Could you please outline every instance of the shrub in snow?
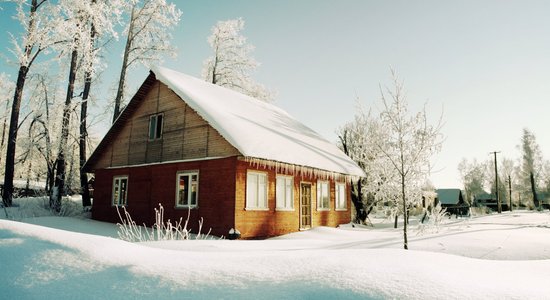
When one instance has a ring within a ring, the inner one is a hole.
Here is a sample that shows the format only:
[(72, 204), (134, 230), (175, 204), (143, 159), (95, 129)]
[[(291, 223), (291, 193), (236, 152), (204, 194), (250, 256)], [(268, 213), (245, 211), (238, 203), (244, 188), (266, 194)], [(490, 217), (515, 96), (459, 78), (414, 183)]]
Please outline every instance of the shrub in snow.
[(429, 233), (435, 233), (439, 232), (440, 227), (444, 218), (449, 216), (446, 210), (446, 208), (442, 208), (439, 202), (435, 207), (430, 210), (426, 210), (425, 218), (427, 222), (420, 223), (418, 227), (418, 234)]
[(120, 239), (131, 242), (145, 242), (152, 241), (175, 240), (204, 239), (208, 239), (210, 233), (210, 229), (207, 234), (201, 234), (203, 222), (202, 217), (199, 221), (199, 228), (197, 234), (191, 234), (190, 230), (187, 228), (190, 215), (190, 210), (189, 208), (187, 218), (184, 223), (182, 218), (173, 224), (169, 218), (165, 223), (164, 220), (164, 207), (159, 202), (159, 209), (155, 208), (155, 223), (150, 229), (144, 224), (141, 226), (136, 224), (129, 213), (124, 206), (122, 207), (124, 212), (124, 218), (121, 214), (118, 206), (116, 207), (121, 223), (117, 223), (118, 229), (119, 227), (118, 234)]
[(52, 210), (49, 204), (49, 197), (45, 196), (46, 197), (33, 197), (13, 198), (13, 207), (4, 207), (4, 214), (7, 219), (16, 220), (20, 220), (27, 218), (49, 216), (81, 217), (85, 216), (87, 217), (88, 213), (83, 211), (81, 200), (81, 198), (65, 197), (62, 198), (61, 209), (59, 213)]

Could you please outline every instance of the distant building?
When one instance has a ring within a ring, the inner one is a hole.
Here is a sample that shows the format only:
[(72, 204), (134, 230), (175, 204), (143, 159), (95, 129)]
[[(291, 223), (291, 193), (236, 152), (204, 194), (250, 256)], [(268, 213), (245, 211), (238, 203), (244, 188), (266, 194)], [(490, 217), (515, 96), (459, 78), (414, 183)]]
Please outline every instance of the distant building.
[[(483, 193), (474, 196), (473, 206), (480, 207), (487, 207), (491, 209), (492, 210), (497, 211), (498, 209), (498, 205), (495, 194)], [(506, 198), (504, 197), (500, 197), (501, 207), (502, 210), (508, 210), (509, 206)]]
[(465, 202), (461, 189), (437, 189), (436, 192), (437, 195), (436, 200), (436, 206), (439, 202), (442, 208), (445, 208), (448, 213), (453, 214), (459, 216), (465, 216), (469, 215), (469, 210), (470, 206)]

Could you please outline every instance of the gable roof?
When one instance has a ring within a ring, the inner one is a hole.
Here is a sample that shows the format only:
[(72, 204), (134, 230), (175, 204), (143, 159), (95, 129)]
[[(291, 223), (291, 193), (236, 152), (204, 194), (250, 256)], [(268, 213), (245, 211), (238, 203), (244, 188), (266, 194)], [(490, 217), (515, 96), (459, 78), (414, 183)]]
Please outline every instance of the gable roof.
[(436, 191), (438, 200), (442, 205), (445, 204), (450, 205), (454, 204), (458, 204), (463, 201), (462, 193), (460, 189), (437, 189)]
[[(203, 118), (249, 161), (262, 164), (261, 160), (266, 160), (277, 166), (281, 164), (288, 164), (357, 177), (365, 176), (364, 171), (337, 147), (278, 107), (237, 92), (167, 68), (156, 67), (151, 70), (150, 76), (145, 80), (144, 85), (151, 85), (150, 81), (155, 78), (165, 84)], [(123, 119), (127, 118), (130, 110), (135, 109), (134, 99), (144, 92), (142, 86), (127, 107), (113, 125), (90, 159), (90, 161), (108, 137), (113, 135), (110, 131)]]
[(258, 159), (309, 167), (342, 174), (357, 176), (364, 176), (363, 170), (339, 149), (334, 145), (278, 107), (237, 92), (167, 68), (158, 67), (151, 69), (157, 79), (168, 86), (215, 129), (246, 158)]

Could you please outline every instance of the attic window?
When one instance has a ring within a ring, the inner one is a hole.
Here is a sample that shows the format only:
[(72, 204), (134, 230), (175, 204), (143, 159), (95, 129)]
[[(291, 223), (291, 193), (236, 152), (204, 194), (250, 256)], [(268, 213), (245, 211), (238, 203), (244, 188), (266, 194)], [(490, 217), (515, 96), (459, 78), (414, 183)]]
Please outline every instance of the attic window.
[(149, 126), (149, 140), (159, 139), (162, 137), (163, 121), (163, 114), (155, 114), (157, 115), (153, 115), (150, 117)]

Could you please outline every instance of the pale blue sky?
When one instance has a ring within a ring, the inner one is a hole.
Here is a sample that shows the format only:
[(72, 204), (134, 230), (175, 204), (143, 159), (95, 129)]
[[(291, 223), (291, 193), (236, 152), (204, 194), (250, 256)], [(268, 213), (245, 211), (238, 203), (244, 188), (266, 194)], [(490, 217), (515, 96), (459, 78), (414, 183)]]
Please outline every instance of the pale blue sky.
[[(240, 1), (189, 0), (175, 2), (183, 14), (180, 25), (173, 31), (174, 43), (178, 48), (178, 59), (166, 61), (163, 65), (199, 77), (203, 60), (211, 53), (206, 40), (211, 28), (217, 21), (241, 17), (246, 21), (244, 34), (256, 48), (254, 56), (262, 64), (255, 75), (256, 80), (279, 93), (275, 103), (331, 141), (336, 141), (335, 129), (353, 118), (357, 95), (367, 108), (380, 99), (379, 84), (390, 85), (390, 65), (394, 68), (404, 80), (411, 109), (419, 110), (427, 100), (429, 116), (435, 119), (443, 109), (445, 125), (443, 129), (446, 139), (442, 152), (437, 157), (432, 181), (439, 187), (461, 187), (457, 165), (462, 158), (490, 159), (489, 151), (500, 150), (502, 156), (516, 159), (520, 156), (517, 149), (523, 126), (532, 129), (546, 158), (550, 147), (549, 123), (550, 103), (550, 1), (369, 1), (365, 0), (351, 1)], [(6, 31), (17, 30), (9, 16), (12, 12), (6, 4), (1, 4), (5, 9), (0, 12), (0, 53), (9, 56)], [(106, 90), (116, 78), (119, 67), (121, 42), (107, 54), (109, 67), (104, 76), (102, 89)], [(141, 68), (134, 71), (129, 83), (135, 88), (147, 76), (147, 71)], [(0, 69), (15, 78), (17, 70), (2, 63)]]

